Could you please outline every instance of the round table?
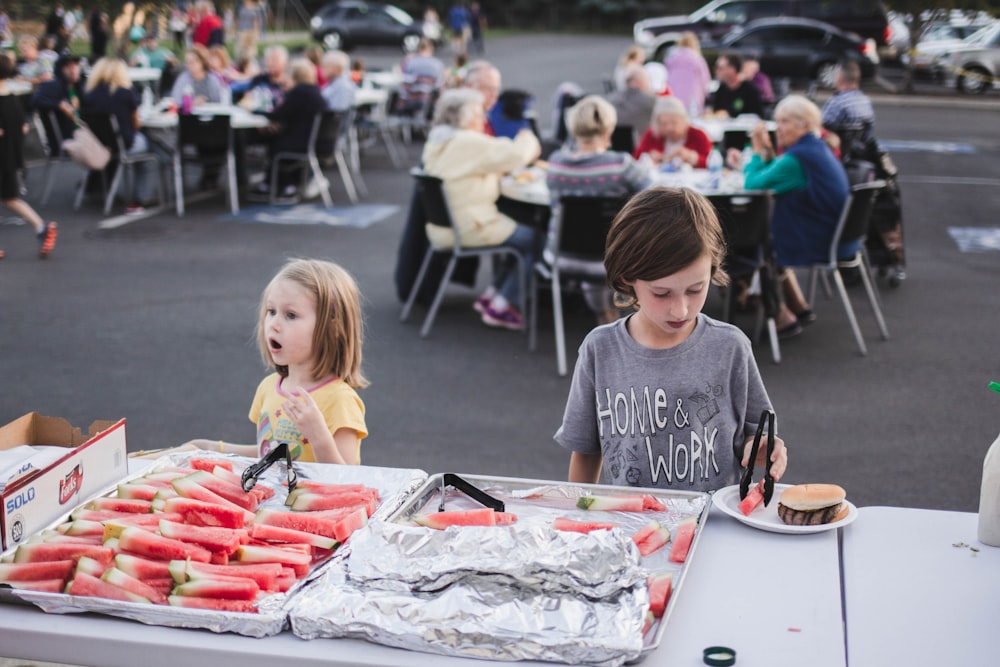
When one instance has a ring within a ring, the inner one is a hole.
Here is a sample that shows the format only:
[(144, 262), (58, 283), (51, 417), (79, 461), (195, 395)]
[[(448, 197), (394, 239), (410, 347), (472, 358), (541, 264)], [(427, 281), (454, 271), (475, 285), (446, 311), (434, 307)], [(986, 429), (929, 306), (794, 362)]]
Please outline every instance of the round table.
[[(218, 104), (205, 104), (194, 107), (192, 113), (198, 115), (231, 115), (231, 126), (235, 129), (245, 129), (266, 127), (270, 121), (266, 116), (252, 113), (238, 106)], [(145, 108), (139, 107), (139, 117), (144, 127), (159, 129), (173, 129), (178, 125), (178, 113), (159, 107)]]

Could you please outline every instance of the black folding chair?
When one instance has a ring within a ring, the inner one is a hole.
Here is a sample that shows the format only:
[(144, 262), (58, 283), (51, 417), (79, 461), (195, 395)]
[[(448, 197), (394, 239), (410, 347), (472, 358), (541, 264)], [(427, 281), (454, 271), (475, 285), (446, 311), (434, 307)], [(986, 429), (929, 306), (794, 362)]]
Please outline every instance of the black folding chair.
[[(429, 245), (418, 274), (412, 286), (400, 316), (400, 321), (406, 321), (419, 292), (435, 254), (447, 255), (449, 259), (438, 288), (420, 331), (421, 338), (429, 334), (442, 299), (447, 288), (456, 265), (460, 259), (470, 257), (487, 257), (496, 258), (511, 257), (516, 261), (521, 277), (521, 286), (528, 285), (527, 272), (530, 268), (525, 266), (523, 255), (514, 248), (505, 246), (462, 247), (458, 230), (454, 222), (441, 179), (428, 174), (416, 167), (409, 172), (415, 178), (419, 195), (429, 224), (452, 229), (453, 235), (453, 246), (442, 248)], [(520, 307), (522, 314), (527, 312), (525, 307), (527, 289), (522, 289)]]
[(231, 213), (235, 214), (239, 212), (238, 191), (233, 135), (230, 116), (226, 114), (211, 115), (181, 114), (178, 119), (177, 142), (173, 157), (173, 173), (177, 215), (183, 217), (185, 209), (183, 168), (185, 163), (197, 162), (202, 164), (204, 169), (215, 169), (224, 163), (227, 175), (226, 180)]
[[(876, 180), (851, 186), (851, 191), (840, 216), (827, 259), (809, 266), (810, 272), (808, 298), (811, 303), (815, 297), (816, 283), (821, 279), (832, 278), (840, 298), (861, 354), (866, 356), (867, 350), (852, 306), (839, 269), (853, 269), (858, 271), (876, 321), (882, 340), (888, 340), (889, 334), (871, 276), (871, 270), (864, 243), (867, 236), (874, 204), (879, 192), (888, 185), (885, 180)], [(838, 250), (841, 245), (853, 241), (860, 242), (860, 249), (850, 258), (840, 260)]]
[(619, 125), (614, 128), (611, 137), (611, 150), (632, 154), (635, 150), (636, 141), (634, 128), (630, 125)]
[(282, 165), (306, 163), (308, 170), (303, 172), (300, 191), (304, 188), (310, 174), (319, 183), (321, 196), (326, 207), (332, 207), (333, 203), (329, 181), (324, 174), (319, 157), (332, 155), (336, 163), (349, 198), (353, 204), (359, 203), (358, 187), (344, 152), (348, 116), (345, 112), (331, 111), (323, 111), (315, 117), (305, 153), (284, 151), (275, 154), (272, 158), (270, 185), (270, 203), (276, 203), (278, 195), (278, 175)]
[(566, 346), (562, 299), (563, 281), (604, 282), (606, 277), (602, 263), (604, 256), (607, 235), (613, 220), (628, 200), (628, 196), (587, 197), (577, 196), (562, 196), (553, 219), (554, 244), (551, 248), (550, 261), (546, 261), (545, 253), (540, 261), (535, 264), (532, 276), (531, 290), (532, 314), (530, 318), (529, 346), (533, 351), (536, 347), (539, 276), (551, 283), (558, 373), (563, 377), (567, 374)]
[[(153, 162), (156, 166), (156, 178), (159, 200), (164, 202), (164, 189), (159, 167), (159, 157), (151, 151), (129, 154), (127, 150), (117, 119), (113, 114), (106, 112), (81, 112), (80, 117), (93, 133), (110, 151), (112, 161), (118, 163), (106, 195), (104, 213), (108, 214), (124, 176), (127, 191), (131, 192), (133, 187), (131, 166), (143, 162)], [(78, 192), (75, 208), (79, 208), (86, 188), (85, 178)]]
[[(732, 281), (745, 280), (750, 286), (750, 291), (759, 293), (757, 320), (754, 330), (755, 340), (766, 323), (774, 363), (780, 363), (781, 359), (775, 319), (780, 306), (779, 287), (771, 247), (770, 223), (774, 197), (770, 191), (748, 191), (729, 194), (714, 193), (706, 196), (715, 208), (726, 239), (727, 249), (725, 268)], [(723, 300), (723, 321), (731, 322), (732, 305), (736, 297), (734, 285), (730, 283)]]

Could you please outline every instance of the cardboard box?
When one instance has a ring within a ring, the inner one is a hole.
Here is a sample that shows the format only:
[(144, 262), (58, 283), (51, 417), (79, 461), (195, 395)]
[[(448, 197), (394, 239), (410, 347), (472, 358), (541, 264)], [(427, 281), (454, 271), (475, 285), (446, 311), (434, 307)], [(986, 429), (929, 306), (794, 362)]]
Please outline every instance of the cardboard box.
[(8, 449), (22, 445), (67, 447), (66, 455), (48, 466), (10, 482), (0, 496), (0, 526), (2, 533), (0, 548), (7, 550), (22, 542), (89, 498), (127, 476), (127, 454), (124, 419), (117, 421), (94, 421), (85, 433), (62, 418), (47, 417), (32, 412), (0, 428), (0, 449)]

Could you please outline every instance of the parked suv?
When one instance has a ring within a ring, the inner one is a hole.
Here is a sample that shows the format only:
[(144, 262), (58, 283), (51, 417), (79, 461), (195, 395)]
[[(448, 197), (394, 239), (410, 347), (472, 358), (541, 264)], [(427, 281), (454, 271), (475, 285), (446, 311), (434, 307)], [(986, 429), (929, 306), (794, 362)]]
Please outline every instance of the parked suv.
[(406, 12), (393, 5), (361, 0), (343, 0), (322, 7), (311, 19), (310, 26), (313, 38), (322, 43), (326, 48), (348, 50), (356, 46), (377, 46), (388, 45), (399, 46), (407, 53), (414, 51), (423, 35), (433, 39), (434, 35), (427, 32), (423, 23), (415, 20)]
[(872, 39), (877, 46), (884, 46), (889, 38), (888, 21), (884, 3), (868, 0), (714, 0), (688, 16), (675, 16), (645, 19), (634, 24), (635, 43), (644, 49), (648, 58), (659, 61), (663, 59), (668, 49), (674, 45), (682, 32), (691, 30), (703, 41), (718, 41), (734, 27), (741, 26), (755, 19), (783, 16), (802, 17), (829, 23), (844, 31), (856, 33), (864, 39)]

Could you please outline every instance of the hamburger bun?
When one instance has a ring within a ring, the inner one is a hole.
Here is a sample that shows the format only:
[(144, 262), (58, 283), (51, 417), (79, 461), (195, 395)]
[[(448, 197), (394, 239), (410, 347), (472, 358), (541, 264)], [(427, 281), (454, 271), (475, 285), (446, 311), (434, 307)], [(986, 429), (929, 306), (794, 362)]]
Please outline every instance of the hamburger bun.
[(842, 487), (832, 484), (803, 484), (790, 487), (784, 490), (779, 500), (778, 515), (784, 523), (791, 525), (816, 525), (830, 523), (846, 516), (848, 508), (843, 502), (847, 494)]

